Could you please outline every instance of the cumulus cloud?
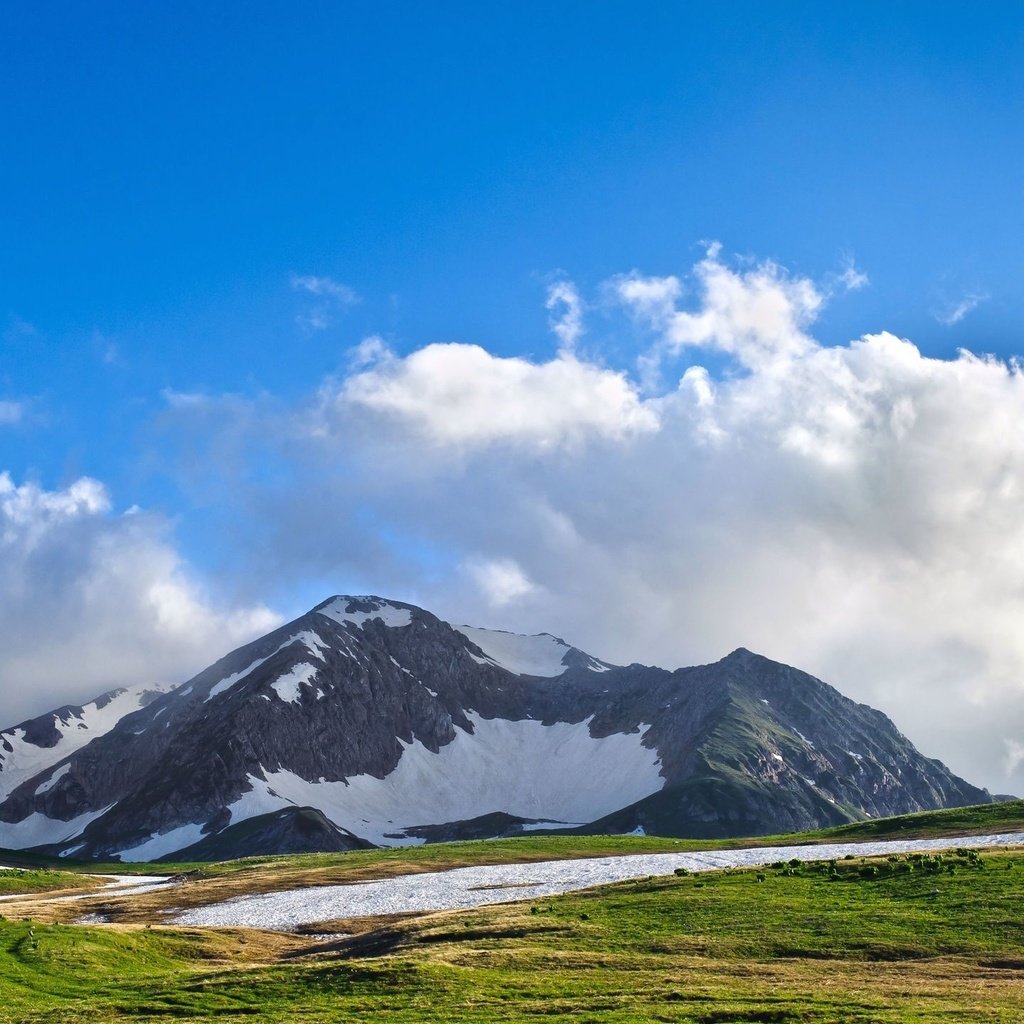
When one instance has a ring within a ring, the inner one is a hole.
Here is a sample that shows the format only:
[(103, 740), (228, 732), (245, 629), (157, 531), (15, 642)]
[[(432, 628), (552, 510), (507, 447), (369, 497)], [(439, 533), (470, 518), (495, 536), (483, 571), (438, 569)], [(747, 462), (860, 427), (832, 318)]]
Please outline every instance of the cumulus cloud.
[(889, 713), (925, 752), (992, 789), (1024, 792), (1024, 763), (1015, 755), (1024, 737), (1024, 527), (1024, 379), (1017, 365), (963, 353), (953, 360), (927, 358), (910, 340), (880, 331), (831, 348), (813, 338), (813, 323), (832, 289), (768, 263), (731, 264), (713, 247), (689, 274), (654, 276), (634, 272), (608, 282), (605, 290), (648, 335), (647, 353), (671, 384), (644, 392), (631, 375), (565, 351), (547, 363), (500, 357), (468, 344), (431, 345), (400, 357), (376, 343), (344, 378), (325, 382), (314, 399), (250, 443), (292, 467), (285, 487), (258, 480), (245, 492), (226, 479), (224, 502), (247, 500), (235, 521), (270, 523), (247, 551), (255, 579), (272, 570), (358, 580), (369, 589), (415, 599), (458, 621), (557, 634), (605, 659), (679, 665), (715, 660), (740, 644), (808, 670)]
[(278, 617), (264, 607), (224, 608), (212, 602), (170, 544), (161, 522), (137, 510), (121, 516), (112, 514), (110, 496), (99, 481), (83, 477), (62, 490), (48, 491), (32, 483), (16, 484), (8, 473), (0, 473), (0, 675), (5, 726), (63, 703), (87, 700), (112, 687), (137, 683), (179, 681), (229, 650), (278, 624)]
[(695, 269), (701, 302), (695, 311), (677, 307), (682, 290), (677, 278), (647, 278), (635, 272), (618, 280), (616, 291), (621, 301), (657, 330), (667, 351), (677, 353), (686, 348), (714, 347), (734, 357), (747, 369), (764, 368), (809, 350), (815, 344), (803, 329), (815, 320), (824, 299), (810, 280), (791, 277), (777, 264), (768, 261), (743, 272), (736, 273), (719, 260), (720, 248), (714, 244)]
[(378, 363), (349, 377), (335, 393), (331, 388), (322, 393), (323, 415), (343, 421), (355, 408), (375, 415), (382, 424), (402, 426), (411, 439), (435, 446), (472, 450), (503, 443), (538, 450), (580, 445), (591, 438), (625, 438), (657, 430), (657, 414), (639, 400), (636, 388), (623, 374), (581, 360), (566, 351), (548, 362), (536, 363), (520, 358), (495, 357), (476, 344), (431, 344), (401, 359), (378, 350)]

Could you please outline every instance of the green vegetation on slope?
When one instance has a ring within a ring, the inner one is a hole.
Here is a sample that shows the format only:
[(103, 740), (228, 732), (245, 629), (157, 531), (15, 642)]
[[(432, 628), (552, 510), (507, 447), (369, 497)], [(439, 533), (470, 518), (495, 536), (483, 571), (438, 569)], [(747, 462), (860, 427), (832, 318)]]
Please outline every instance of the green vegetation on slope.
[(83, 888), (89, 886), (93, 880), (79, 873), (67, 871), (61, 871), (38, 868), (32, 869), (0, 870), (0, 895), (46, 892), (63, 889)]
[(1024, 852), (958, 855), (848, 861), (642, 880), (544, 900), (390, 922), (329, 947), (319, 939), (270, 938), (254, 932), (41, 926), (19, 921), (0, 923), (0, 1019), (6, 1023), (218, 1020), (226, 1022), (467, 1021), (664, 1021), (706, 1024), (753, 1021), (793, 1024), (937, 1024), (941, 1022), (1018, 1022), (1024, 989), (1024, 923), (1019, 912), (1024, 876)]

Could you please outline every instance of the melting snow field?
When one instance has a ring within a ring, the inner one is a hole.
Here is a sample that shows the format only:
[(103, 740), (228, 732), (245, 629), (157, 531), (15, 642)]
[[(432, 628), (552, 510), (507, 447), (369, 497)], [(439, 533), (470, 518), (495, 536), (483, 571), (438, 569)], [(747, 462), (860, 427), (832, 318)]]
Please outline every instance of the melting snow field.
[(568, 644), (548, 634), (541, 634), (529, 636), (494, 630), (459, 625), (454, 627), (481, 649), (491, 662), (516, 674), (554, 678), (565, 672), (567, 667), (562, 660), (572, 649)]
[[(499, 809), (522, 818), (564, 822), (592, 821), (658, 791), (663, 785), (657, 751), (642, 745), (644, 726), (634, 733), (617, 733), (602, 737), (590, 736), (589, 722), (544, 724), (533, 720), (484, 719), (470, 711), (473, 733), (457, 728), (455, 740), (434, 753), (418, 742), (406, 745), (396, 768), (382, 780), (371, 775), (352, 776), (345, 782), (310, 782), (286, 770), (264, 770), (265, 779), (249, 776), (251, 790), (230, 806), (232, 823), (289, 806), (318, 807), (336, 824), (379, 845), (408, 845), (423, 841), (405, 836), (403, 830), (420, 825), (469, 819)], [(173, 836), (159, 846), (121, 852), (122, 860), (146, 859), (179, 849), (182, 844)], [(557, 774), (550, 772), (552, 763), (561, 766)]]
[[(170, 881), (171, 876), (131, 875), (96, 875), (96, 880), (103, 883), (102, 893), (114, 896), (126, 896), (140, 894), (165, 885)], [(51, 902), (67, 902), (87, 899), (97, 895), (96, 889), (84, 893), (52, 898)], [(0, 901), (20, 900), (38, 894), (26, 893), (19, 893), (10, 895), (0, 896)], [(18, 870), (16, 869), (6, 869), (0, 866), (0, 870)]]
[(959, 847), (1011, 846), (1024, 844), (1024, 833), (953, 838), (778, 847), (671, 854), (646, 854), (520, 864), (492, 865), (405, 876), (373, 882), (297, 889), (238, 898), (177, 914), (175, 923), (197, 926), (251, 927), (282, 931), (326, 920), (400, 913), (462, 909), (517, 900), (537, 899), (608, 883), (650, 876), (671, 875), (678, 866), (697, 872), (732, 867), (754, 867), (792, 858), (815, 860), (892, 853), (921, 852)]

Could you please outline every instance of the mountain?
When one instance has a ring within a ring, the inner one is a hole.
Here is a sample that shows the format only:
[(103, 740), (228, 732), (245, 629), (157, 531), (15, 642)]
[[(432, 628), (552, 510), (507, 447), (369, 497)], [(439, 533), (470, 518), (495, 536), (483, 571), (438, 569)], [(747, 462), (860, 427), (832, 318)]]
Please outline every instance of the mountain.
[(542, 830), (644, 832), (684, 836), (720, 836), (780, 832), (931, 808), (987, 802), (990, 796), (919, 753), (884, 714), (850, 700), (812, 676), (741, 649), (714, 664), (671, 671), (642, 665), (612, 666), (548, 634), (530, 636), (452, 625), (418, 607), (374, 597), (332, 597), (298, 619), (231, 653), (174, 690), (118, 691), (82, 708), (66, 708), (0, 733), (0, 847), (36, 848), (65, 856), (143, 860), (401, 844)]

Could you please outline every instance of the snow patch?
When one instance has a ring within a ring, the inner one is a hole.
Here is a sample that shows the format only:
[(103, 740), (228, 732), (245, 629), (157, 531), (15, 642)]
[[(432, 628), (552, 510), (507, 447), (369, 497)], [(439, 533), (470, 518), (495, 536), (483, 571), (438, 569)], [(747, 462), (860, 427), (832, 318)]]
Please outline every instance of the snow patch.
[(275, 655), (297, 641), (301, 641), (316, 659), (323, 660), (322, 653), (328, 647), (315, 631), (305, 630), (292, 635), (267, 655), (254, 661), (247, 667), (222, 679), (213, 686), (205, 698), (204, 703), (208, 702), (221, 693), (226, 691), (245, 678)]
[(811, 741), (798, 730), (794, 728), (793, 731), (806, 745), (812, 749), (816, 749), (814, 743)]
[(299, 704), (301, 700), (301, 685), (310, 683), (318, 671), (317, 667), (307, 663), (299, 663), (288, 672), (280, 677), (272, 684), (272, 688), (282, 701)]
[(147, 840), (134, 847), (120, 851), (119, 856), (123, 862), (149, 861), (184, 848), (198, 842), (204, 837), (202, 822), (181, 826), (163, 833), (153, 835)]
[(577, 827), (586, 824), (586, 822), (575, 822), (544, 820), (521, 825), (521, 831), (528, 832), (543, 830), (560, 829)]
[(464, 909), (514, 900), (535, 900), (605, 884), (651, 876), (670, 876), (679, 867), (694, 873), (729, 868), (760, 867), (782, 859), (823, 860), (891, 853), (928, 852), (962, 846), (970, 848), (1017, 845), (1024, 842), (1023, 833), (924, 840), (907, 840), (659, 854), (644, 854), (531, 863), (476, 866), (361, 883), (312, 887), (241, 897), (179, 913), (173, 923), (191, 926), (250, 927), (285, 931), (321, 921), (398, 913)]
[[(21, 784), (55, 765), (96, 738), (105, 734), (115, 727), (122, 718), (146, 705), (144, 699), (147, 693), (166, 692), (173, 687), (147, 684), (114, 691), (108, 700), (106, 695), (85, 705), (80, 709), (69, 709), (53, 714), (54, 726), (61, 736), (53, 747), (40, 747), (26, 740), (24, 727), (16, 727), (0, 733), (0, 803)], [(5, 744), (13, 749), (7, 750)]]
[(70, 771), (71, 764), (65, 764), (52, 773), (49, 779), (40, 785), (35, 792), (37, 796), (47, 792), (51, 789)]
[(323, 652), (330, 648), (317, 633), (311, 630), (304, 630), (295, 635), (289, 642), (301, 641), (307, 648), (314, 657), (323, 660)]
[[(396, 628), (409, 625), (411, 621), (411, 611), (377, 599), (367, 598), (337, 597), (327, 605), (319, 609), (318, 613), (342, 625), (352, 625), (361, 628), (367, 620), (380, 619), (386, 627)], [(361, 611), (347, 612), (346, 607), (354, 601), (370, 604), (374, 610), (367, 612)]]
[(657, 752), (642, 745), (643, 724), (639, 732), (592, 737), (587, 722), (546, 725), (533, 720), (486, 719), (469, 711), (473, 734), (457, 728), (455, 739), (434, 754), (418, 741), (405, 745), (397, 766), (384, 780), (368, 774), (350, 777), (347, 781), (310, 782), (285, 769), (263, 772), (265, 779), (249, 775), (251, 789), (230, 806), (231, 823), (292, 805), (317, 807), (335, 824), (381, 846), (406, 845), (419, 841), (403, 833), (415, 826), (469, 819), (499, 810), (521, 818), (560, 822), (594, 820), (661, 790), (663, 784)]
[(17, 823), (0, 822), (0, 846), (12, 849), (24, 849), (39, 845), (61, 843), (76, 837), (92, 822), (107, 812), (114, 805), (110, 805), (97, 811), (85, 813), (69, 820), (52, 819), (39, 812), (35, 812)]
[(232, 687), (277, 653), (276, 649), (270, 655), (256, 660), (247, 667), (224, 678), (212, 686), (204, 701), (206, 703)]
[(568, 669), (562, 660), (573, 649), (563, 641), (549, 634), (525, 635), (460, 625), (453, 626), (485, 654), (484, 660), (468, 651), (475, 661), (481, 664), (490, 663), (516, 674), (550, 678), (559, 676)]

